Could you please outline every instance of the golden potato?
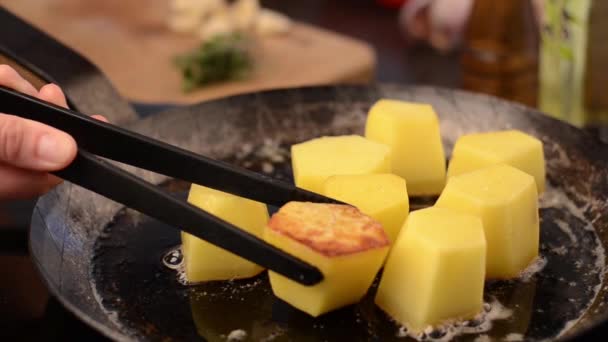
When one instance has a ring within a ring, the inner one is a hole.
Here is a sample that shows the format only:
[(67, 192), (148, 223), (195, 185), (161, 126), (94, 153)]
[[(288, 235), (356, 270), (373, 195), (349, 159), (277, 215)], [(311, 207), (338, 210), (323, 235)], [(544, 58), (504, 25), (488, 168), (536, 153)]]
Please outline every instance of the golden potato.
[(377, 305), (399, 323), (403, 324), (410, 330), (418, 332), (430, 325), (436, 325), (450, 319), (470, 319), (482, 310), (485, 268), (486, 244), (482, 224), (478, 217), (447, 209), (431, 207), (410, 213), (405, 225), (393, 246), (386, 262), (375, 300)]
[(516, 130), (471, 134), (460, 137), (455, 144), (448, 170), (448, 178), (488, 166), (504, 163), (519, 169), (531, 175), (535, 178), (537, 189), (539, 194), (543, 192), (545, 187), (545, 162), (542, 142), (537, 138)]
[(389, 146), (391, 150), (392, 172), (398, 175), (406, 180), (410, 195), (434, 195), (439, 194), (445, 185), (446, 173), (446, 166), (445, 155), (441, 139), (438, 118), (431, 105), (383, 99), (375, 103), (369, 111), (365, 129), (366, 138)]
[(537, 188), (533, 177), (526, 173), (508, 165), (502, 164), (488, 167), (450, 178), (446, 187), (436, 203), (437, 207), (448, 208), (480, 217), (483, 223), (488, 250), (486, 274), (488, 278), (510, 278), (517, 277), (522, 270), (539, 255), (539, 221)]
[(348, 205), (321, 204), (301, 202), (289, 202), (273, 215), (264, 233), (264, 239), (269, 243), (319, 268), (324, 276), (324, 280), (313, 286), (305, 286), (269, 270), (270, 284), (275, 295), (279, 298), (314, 317), (338, 308), (358, 302), (365, 294), (383, 263), (389, 247), (389, 241), (379, 222), (363, 214), (357, 209)]
[(323, 183), (329, 176), (338, 175), (369, 174), (380, 173), (390, 173), (390, 151), (388, 147), (355, 135), (348, 136), (326, 137), (311, 140), (291, 146), (293, 172), (296, 186), (319, 193), (323, 192)]
[(351, 175), (333, 176), (327, 179), (324, 185), (324, 195), (355, 206), (363, 212), (380, 222), (391, 241), (395, 240), (409, 213), (409, 200), (407, 191), (406, 182), (403, 178), (392, 174), (374, 174), (372, 175)]
[[(187, 233), (182, 232), (182, 248), (185, 265), (185, 273), (188, 281), (193, 283), (206, 281), (235, 279), (252, 277), (263, 271), (262, 267), (225, 250)], [(202, 186), (193, 184), (189, 193), (188, 202), (244, 230), (261, 238), (263, 230), (269, 219), (268, 211), (265, 204)]]

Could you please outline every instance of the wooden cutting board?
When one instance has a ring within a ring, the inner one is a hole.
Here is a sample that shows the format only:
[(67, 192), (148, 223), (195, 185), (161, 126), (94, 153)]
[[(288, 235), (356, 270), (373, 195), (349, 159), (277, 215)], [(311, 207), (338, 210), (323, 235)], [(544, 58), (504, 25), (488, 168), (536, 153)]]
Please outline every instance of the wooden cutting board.
[(0, 4), (87, 57), (104, 71), (122, 94), (132, 100), (144, 102), (177, 103), (191, 103), (250, 91), (295, 86), (335, 83), (370, 82), (375, 72), (375, 56), (372, 48), (366, 43), (297, 22), (289, 34), (283, 36), (258, 39), (254, 45), (255, 69), (251, 77), (246, 80), (207, 86), (189, 94), (182, 93), (180, 75), (172, 63), (172, 58), (197, 46), (200, 42), (194, 37), (170, 32), (166, 26), (168, 0), (115, 0), (93, 1), (69, 0), (0, 0)]

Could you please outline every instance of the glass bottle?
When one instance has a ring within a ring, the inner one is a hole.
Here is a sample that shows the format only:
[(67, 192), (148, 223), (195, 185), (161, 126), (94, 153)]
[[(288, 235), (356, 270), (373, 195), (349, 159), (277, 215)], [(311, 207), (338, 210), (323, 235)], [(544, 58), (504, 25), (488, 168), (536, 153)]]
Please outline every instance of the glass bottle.
[(489, 94), (515, 101), (531, 106), (536, 106), (538, 94), (538, 63), (539, 35), (538, 26), (533, 6), (530, 0), (476, 0), (473, 5), (470, 17), (465, 31), (463, 51), (461, 57), (462, 85), (465, 89)]
[(604, 138), (608, 138), (608, 97), (604, 94), (608, 78), (608, 68), (605, 63), (608, 58), (608, 49), (605, 43), (608, 38), (608, 2), (601, 0), (552, 0), (544, 2), (540, 66), (540, 94), (539, 105), (541, 110), (563, 120), (579, 126), (599, 129), (604, 134)]

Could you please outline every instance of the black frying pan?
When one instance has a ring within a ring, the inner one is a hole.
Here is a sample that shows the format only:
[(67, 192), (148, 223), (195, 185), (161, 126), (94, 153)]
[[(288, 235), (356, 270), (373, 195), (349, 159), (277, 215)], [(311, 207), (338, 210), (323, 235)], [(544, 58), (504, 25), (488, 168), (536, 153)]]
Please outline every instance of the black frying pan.
[[(582, 339), (601, 336), (608, 330), (607, 287), (604, 281), (605, 251), (608, 246), (608, 148), (587, 133), (547, 117), (528, 108), (485, 96), (437, 88), (380, 85), (371, 87), (321, 87), (272, 91), (234, 97), (169, 111), (126, 125), (133, 130), (200, 153), (290, 179), (289, 161), (271, 163), (269, 150), (286, 151), (290, 144), (323, 135), (362, 133), (366, 112), (374, 101), (383, 97), (430, 103), (439, 113), (444, 141), (448, 152), (458, 136), (464, 133), (513, 128), (533, 134), (543, 140), (547, 162), (548, 191), (541, 198), (541, 254), (547, 262), (543, 269), (526, 280), (489, 282), (486, 291), (488, 302), (497, 300), (513, 312), (509, 318), (495, 321), (491, 330), (480, 333), (497, 339), (523, 337), (530, 340), (562, 338)], [(40, 199), (33, 214), (30, 241), (31, 254), (50, 290), (64, 306), (103, 334), (117, 340), (225, 340), (232, 331), (243, 330), (249, 340), (306, 341), (326, 340), (339, 341), (398, 340), (399, 328), (373, 305), (373, 291), (359, 304), (342, 309), (314, 320), (289, 308), (272, 297), (265, 274), (250, 280), (212, 283), (191, 287), (180, 285), (175, 271), (163, 263), (163, 258), (179, 244), (179, 234), (160, 223), (75, 186), (65, 183)], [(133, 170), (148, 180), (163, 185), (182, 197), (188, 186), (142, 170)], [(411, 198), (414, 209), (432, 203), (432, 199)], [(459, 336), (463, 340), (473, 340), (481, 334)], [(468, 322), (474, 329), (479, 322)]]
[[(385, 97), (431, 103), (440, 115), (443, 135), (448, 149), (462, 133), (511, 128), (520, 129), (540, 137), (545, 143), (549, 188), (542, 198), (542, 254), (548, 264), (528, 281), (490, 282), (487, 287), (487, 301), (495, 297), (515, 314), (509, 319), (497, 322), (487, 334), (500, 339), (510, 334), (521, 334), (532, 339), (552, 338), (567, 331), (580, 332), (606, 318), (603, 278), (607, 237), (608, 154), (605, 146), (583, 132), (525, 108), (489, 97), (442, 89), (380, 85), (375, 87), (325, 87), (274, 91), (235, 97), (168, 112), (131, 124), (134, 130), (204, 154), (257, 168), (269, 159), (255, 147), (265, 146), (265, 139), (284, 146), (320, 135), (361, 133), (368, 108), (378, 98)], [(162, 257), (180, 242), (178, 234), (162, 224), (74, 186), (64, 184), (40, 200), (34, 215), (31, 234), (31, 251), (51, 289), (65, 305), (104, 333), (118, 339), (197, 339), (201, 335), (210, 340), (220, 339), (236, 329), (243, 329), (255, 340), (277, 335), (277, 340), (395, 340), (398, 329), (374, 306), (370, 296), (361, 303), (314, 320), (287, 310), (273, 299), (265, 276), (246, 281), (213, 283), (194, 287), (181, 286), (174, 271), (162, 264)], [(187, 186), (150, 174), (140, 173), (149, 180), (165, 184), (179, 196)], [(274, 163), (272, 172), (278, 177), (290, 177), (287, 163)], [(251, 155), (239, 156), (247, 143), (255, 148)], [(419, 206), (427, 204), (426, 200), (413, 198), (412, 202)]]

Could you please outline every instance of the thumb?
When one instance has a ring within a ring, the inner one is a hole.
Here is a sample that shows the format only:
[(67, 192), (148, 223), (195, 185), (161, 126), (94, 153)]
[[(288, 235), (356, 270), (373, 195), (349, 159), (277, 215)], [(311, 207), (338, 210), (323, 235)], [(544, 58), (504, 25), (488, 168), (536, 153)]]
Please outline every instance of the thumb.
[(74, 139), (68, 134), (38, 122), (20, 118), (15, 116), (4, 114), (0, 114), (0, 163), (15, 166), (20, 168), (41, 171), (53, 171), (61, 169), (68, 165), (75, 157), (77, 149)]

